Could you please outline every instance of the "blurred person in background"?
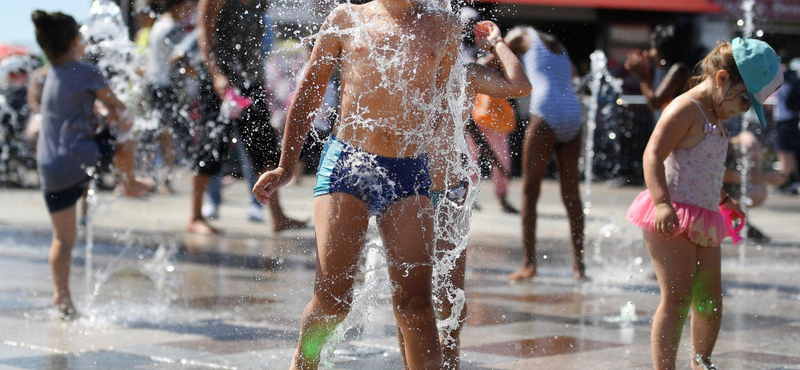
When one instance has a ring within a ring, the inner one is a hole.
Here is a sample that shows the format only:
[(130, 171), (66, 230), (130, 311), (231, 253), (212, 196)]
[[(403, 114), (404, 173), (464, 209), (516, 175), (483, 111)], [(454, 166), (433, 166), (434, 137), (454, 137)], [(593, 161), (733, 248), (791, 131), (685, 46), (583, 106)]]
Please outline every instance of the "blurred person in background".
[[(265, 87), (263, 41), (266, 30), (263, 18), (269, 4), (264, 0), (201, 0), (199, 4), (198, 32), (198, 43), (205, 62), (205, 70), (201, 74), (201, 90), (200, 94), (201, 118), (200, 127), (201, 137), (196, 155), (191, 216), (186, 228), (189, 232), (207, 234), (219, 232), (209, 225), (202, 214), (203, 195), (211, 178), (220, 172), (223, 158), (227, 153), (232, 130), (236, 130), (245, 148), (245, 152), (252, 166), (244, 171), (255, 171), (259, 174), (276, 167), (280, 154), (277, 134), (271, 125)], [(288, 218), (283, 212), (277, 192), (270, 198), (269, 205), (274, 231), (305, 227), (306, 223)], [(224, 101), (233, 101), (233, 97), (244, 97), (252, 100), (252, 105), (244, 109), (234, 117), (221, 114), (221, 109)]]
[(584, 227), (583, 205), (580, 198), (578, 162), (581, 154), (581, 107), (572, 83), (575, 69), (565, 47), (552, 35), (530, 27), (521, 27), (509, 31), (506, 40), (515, 54), (521, 55), (526, 73), (533, 87), (531, 95), (530, 120), (527, 128), (523, 152), (523, 181), (522, 228), (524, 255), (523, 266), (506, 278), (515, 281), (531, 279), (537, 275), (536, 248), (537, 205), (541, 190), (541, 183), (552, 154), (554, 151), (559, 174), (562, 200), (568, 215), (574, 259), (573, 273), (576, 280), (586, 279), (583, 259)]
[(778, 190), (785, 194), (797, 195), (800, 178), (798, 174), (797, 152), (800, 141), (800, 133), (798, 127), (800, 123), (800, 81), (797, 70), (790, 69), (788, 62), (791, 58), (783, 49), (779, 54), (781, 58), (781, 67), (784, 72), (784, 83), (775, 94), (777, 102), (773, 109), (774, 130), (772, 139), (777, 158), (781, 166), (781, 173), (784, 177), (783, 181), (778, 185)]

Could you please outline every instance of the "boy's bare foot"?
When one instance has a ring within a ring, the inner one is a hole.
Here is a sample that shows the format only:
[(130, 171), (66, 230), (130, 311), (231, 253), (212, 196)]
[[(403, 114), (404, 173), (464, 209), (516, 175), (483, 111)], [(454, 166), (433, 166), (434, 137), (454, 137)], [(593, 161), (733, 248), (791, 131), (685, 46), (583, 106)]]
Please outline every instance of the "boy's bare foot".
[(513, 273), (506, 276), (509, 281), (520, 281), (529, 280), (533, 278), (537, 275), (536, 265), (527, 265), (522, 267)]
[(308, 227), (308, 221), (302, 221), (291, 219), (286, 217), (281, 220), (273, 223), (273, 231), (278, 232), (293, 229), (300, 229)]
[(154, 181), (150, 179), (137, 179), (128, 183), (122, 183), (122, 192), (123, 196), (130, 198), (135, 197), (142, 197), (147, 195), (153, 191), (156, 186)]
[(207, 223), (205, 219), (199, 218), (201, 219), (194, 219), (189, 222), (186, 227), (186, 232), (195, 234), (206, 235), (216, 235), (221, 232)]

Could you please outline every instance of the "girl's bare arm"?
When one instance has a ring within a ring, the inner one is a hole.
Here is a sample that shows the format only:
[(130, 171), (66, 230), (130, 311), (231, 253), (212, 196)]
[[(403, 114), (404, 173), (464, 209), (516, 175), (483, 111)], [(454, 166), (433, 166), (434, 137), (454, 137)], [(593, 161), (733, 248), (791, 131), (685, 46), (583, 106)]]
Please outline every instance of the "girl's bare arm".
[(656, 205), (663, 204), (671, 204), (671, 200), (667, 185), (664, 162), (669, 155), (687, 134), (695, 118), (684, 102), (677, 102), (668, 106), (659, 120), (648, 143), (643, 157), (644, 173), (645, 181), (653, 201)]
[(492, 48), (492, 58), (485, 61), (500, 66), (502, 70), (500, 71), (481, 64), (473, 63), (468, 66), (468, 70), (473, 86), (475, 92), (491, 96), (497, 98), (517, 98), (525, 96), (531, 93), (532, 87), (530, 82), (519, 59), (517, 57), (506, 43), (501, 41), (495, 44)]

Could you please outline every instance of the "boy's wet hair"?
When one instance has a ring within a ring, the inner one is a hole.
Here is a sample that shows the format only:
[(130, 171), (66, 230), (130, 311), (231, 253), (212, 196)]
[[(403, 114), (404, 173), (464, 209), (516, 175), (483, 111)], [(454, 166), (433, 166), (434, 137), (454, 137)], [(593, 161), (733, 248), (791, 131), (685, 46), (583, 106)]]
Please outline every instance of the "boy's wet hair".
[(45, 53), (47, 57), (51, 62), (69, 52), (72, 43), (79, 34), (79, 26), (72, 16), (59, 12), (50, 13), (40, 10), (35, 10), (31, 17), (35, 27), (36, 38), (39, 45)]
[(731, 42), (722, 42), (717, 45), (704, 59), (695, 66), (695, 76), (690, 79), (688, 83), (688, 87), (693, 87), (698, 85), (707, 78), (715, 76), (719, 71), (723, 70), (727, 72), (732, 84), (742, 83), (743, 81), (737, 66), (733, 54)]

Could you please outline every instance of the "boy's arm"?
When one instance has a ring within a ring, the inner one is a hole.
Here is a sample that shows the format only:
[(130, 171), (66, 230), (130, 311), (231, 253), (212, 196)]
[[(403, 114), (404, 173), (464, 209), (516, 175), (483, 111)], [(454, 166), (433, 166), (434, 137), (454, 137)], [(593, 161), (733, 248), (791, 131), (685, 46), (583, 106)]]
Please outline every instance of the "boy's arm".
[(226, 90), (230, 83), (228, 78), (220, 69), (213, 49), (215, 45), (212, 41), (216, 39), (216, 32), (219, 15), (223, 8), (227, 0), (200, 0), (198, 7), (198, 44), (213, 85), (214, 90), (220, 97), (224, 96)]
[(260, 202), (265, 203), (273, 192), (290, 180), (304, 142), (310, 129), (313, 115), (320, 106), (327, 88), (329, 81), (341, 52), (340, 38), (332, 29), (338, 28), (342, 24), (344, 15), (341, 7), (334, 10), (323, 25), (319, 33), (307, 67), (297, 88), (289, 111), (285, 127), (280, 161), (277, 169), (264, 173), (259, 179), (253, 189), (254, 194)]
[(447, 33), (447, 38), (444, 46), (445, 50), (445, 54), (440, 63), (436, 79), (436, 85), (437, 95), (440, 97), (441, 107), (435, 122), (437, 125), (443, 122), (458, 122), (460, 118), (455, 116), (456, 112), (451, 111), (447, 97), (448, 96), (448, 85), (453, 65), (457, 62), (460, 43), (460, 28), (456, 25), (455, 21), (446, 24), (450, 25), (450, 29)]

